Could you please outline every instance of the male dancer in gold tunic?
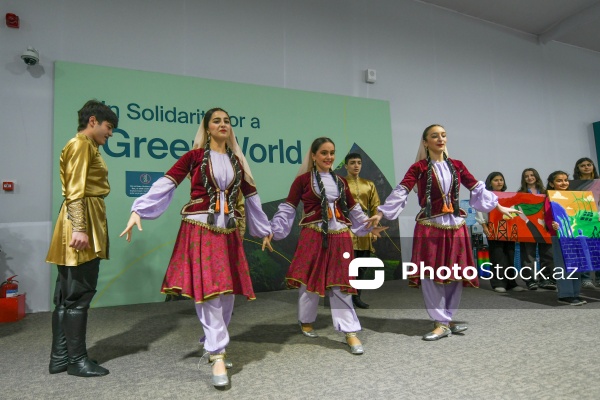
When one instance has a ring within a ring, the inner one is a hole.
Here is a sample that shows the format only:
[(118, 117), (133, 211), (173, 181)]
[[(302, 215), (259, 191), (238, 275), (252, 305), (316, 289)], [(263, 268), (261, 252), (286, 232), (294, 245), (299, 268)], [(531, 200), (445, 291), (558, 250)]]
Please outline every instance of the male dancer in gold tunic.
[[(376, 190), (374, 182), (359, 177), (362, 166), (362, 156), (358, 153), (349, 153), (345, 158), (345, 167), (347, 171), (347, 181), (351, 192), (356, 202), (360, 204), (363, 211), (368, 217), (377, 214), (377, 208), (380, 204), (380, 200)], [(370, 257), (374, 251), (372, 242), (377, 238), (371, 235), (359, 237), (352, 234), (352, 238), (354, 247), (354, 254), (355, 258), (362, 257)], [(358, 294), (353, 296), (353, 302), (355, 307), (367, 309), (370, 306), (361, 299), (361, 290), (358, 290)], [(364, 279), (366, 268), (359, 268), (359, 272), (358, 279)]]
[(52, 318), (52, 326), (53, 338), (49, 372), (53, 374), (66, 371), (70, 375), (90, 377), (107, 375), (109, 371), (88, 358), (86, 346), (87, 312), (92, 299), (96, 292), (100, 260), (109, 258), (106, 212), (104, 199), (110, 192), (107, 167), (99, 151), (99, 146), (105, 144), (118, 124), (118, 117), (109, 107), (98, 101), (89, 100), (78, 113), (78, 133), (63, 148), (60, 158), (60, 175), (64, 199), (55, 227), (46, 262), (57, 264), (58, 272), (54, 296), (55, 309)]

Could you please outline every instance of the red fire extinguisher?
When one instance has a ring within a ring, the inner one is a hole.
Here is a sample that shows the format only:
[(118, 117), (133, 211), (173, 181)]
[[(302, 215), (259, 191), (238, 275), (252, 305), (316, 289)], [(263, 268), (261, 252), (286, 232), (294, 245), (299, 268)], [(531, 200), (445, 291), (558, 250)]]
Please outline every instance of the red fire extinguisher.
[(10, 277), (0, 285), (0, 298), (18, 297), (18, 281), (12, 279), (18, 275), (14, 276)]

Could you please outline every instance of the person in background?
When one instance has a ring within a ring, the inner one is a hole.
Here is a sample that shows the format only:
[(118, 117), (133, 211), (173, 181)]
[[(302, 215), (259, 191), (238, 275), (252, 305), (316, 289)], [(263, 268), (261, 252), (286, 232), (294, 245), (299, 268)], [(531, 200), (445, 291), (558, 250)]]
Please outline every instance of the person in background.
[[(529, 290), (537, 290), (538, 287), (549, 290), (556, 290), (556, 282), (553, 277), (554, 265), (552, 245), (547, 243), (525, 242), (520, 242), (520, 258), (523, 278)], [(521, 180), (521, 186), (517, 192), (537, 194), (546, 194), (546, 190), (540, 177), (538, 172), (533, 168), (528, 168), (522, 171)], [(539, 254), (540, 262), (538, 266), (541, 278), (539, 282), (535, 281), (533, 273), (536, 263), (536, 250)]]
[[(490, 233), (487, 222), (489, 217), (480, 212), (477, 212), (477, 220), (481, 225), (485, 234), (488, 238), (489, 256), (494, 272), (490, 280), (490, 284), (495, 291), (499, 293), (505, 293), (508, 289), (516, 292), (524, 290), (517, 284), (516, 279), (507, 278), (505, 272), (507, 267), (514, 266), (515, 248), (515, 243), (511, 241), (505, 241), (490, 239)], [(495, 171), (489, 174), (485, 182), (485, 186), (487, 190), (504, 192), (507, 188), (503, 173)], [(496, 269), (496, 264), (500, 267)], [(496, 235), (491, 236), (496, 238)]]
[[(374, 182), (360, 177), (359, 175), (362, 168), (362, 156), (358, 153), (349, 153), (344, 160), (347, 173), (346, 179), (351, 193), (354, 198), (360, 205), (364, 213), (369, 217), (376, 214), (380, 201)], [(375, 251), (373, 246), (373, 242), (377, 237), (370, 235), (360, 237), (351, 233), (353, 244), (355, 258), (362, 257), (370, 257)], [(363, 301), (361, 297), (362, 292), (359, 288), (356, 295), (352, 296), (354, 306), (359, 308), (368, 309), (370, 305)], [(359, 268), (358, 279), (365, 279), (366, 268)]]
[[(556, 271), (561, 273), (557, 279), (558, 299), (558, 303), (574, 306), (580, 306), (588, 303), (580, 297), (581, 281), (581, 273), (577, 272), (572, 274), (566, 268), (557, 232), (560, 228), (559, 223), (554, 220), (548, 196), (545, 202), (544, 212), (545, 210), (545, 220), (546, 226), (552, 237), (552, 246)], [(553, 172), (548, 176), (547, 185), (548, 190), (554, 190), (567, 191), (569, 186), (568, 173), (559, 170)]]
[[(591, 180), (600, 178), (597, 169), (595, 165), (591, 159), (587, 157), (583, 157), (578, 160), (577, 161), (574, 168), (573, 177), (574, 180)], [(587, 271), (581, 273), (581, 289), (595, 289), (594, 283), (592, 281), (591, 276), (591, 272)], [(595, 276), (596, 286), (600, 286), (600, 272), (594, 272)]]
[(89, 100), (78, 112), (78, 132), (63, 148), (60, 158), (60, 176), (64, 200), (56, 223), (46, 261), (57, 265), (58, 273), (53, 300), (55, 307), (52, 316), (52, 346), (49, 368), (50, 375), (66, 371), (70, 375), (85, 377), (94, 377), (108, 375), (109, 371), (88, 358), (86, 343), (88, 309), (95, 294), (98, 279), (100, 260), (109, 258), (109, 246), (106, 211), (104, 199), (110, 192), (107, 167), (101, 155), (99, 146), (104, 145), (118, 125), (118, 117), (107, 105), (95, 100)]

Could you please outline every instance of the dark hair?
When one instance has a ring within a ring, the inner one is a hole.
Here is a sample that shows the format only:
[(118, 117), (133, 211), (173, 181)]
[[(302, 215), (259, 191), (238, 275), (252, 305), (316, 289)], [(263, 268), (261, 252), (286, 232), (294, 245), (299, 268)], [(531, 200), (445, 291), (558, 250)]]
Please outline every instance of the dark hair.
[(525, 180), (525, 173), (529, 171), (531, 171), (533, 174), (536, 180), (535, 185), (535, 187), (540, 194), (545, 194), (546, 192), (546, 188), (544, 188), (544, 186), (539, 174), (536, 169), (532, 168), (527, 168), (522, 171), (521, 178), (521, 185), (518, 190), (518, 192), (522, 192), (527, 193), (528, 189), (527, 184)]
[[(214, 226), (215, 222), (214, 212), (220, 212), (220, 188), (216, 190), (208, 181), (208, 175), (206, 172), (206, 167), (210, 158), (210, 144), (211, 138), (209, 134), (205, 144), (201, 167), (201, 174), (203, 181), (203, 185), (206, 189), (209, 196), (210, 202), (208, 212), (207, 223)], [(227, 228), (235, 228), (236, 225), (234, 215), (235, 206), (237, 201), (242, 176), (241, 167), (237, 158), (231, 149), (227, 146), (226, 150), (231, 162), (235, 174), (234, 179), (233, 187), (230, 194), (225, 196), (226, 204), (225, 212), (228, 216)], [(221, 108), (212, 108), (206, 112), (203, 121), (204, 128), (208, 133), (208, 125), (213, 113), (219, 111), (224, 112), (229, 118), (229, 114)]]
[[(443, 155), (444, 160), (447, 164), (452, 177), (452, 187), (450, 192), (452, 203), (451, 202), (453, 216), (460, 216), (459, 199), (459, 192), (460, 188), (458, 183), (458, 179), (455, 168), (451, 161), (447, 156), (446, 152), (444, 150)], [(426, 198), (425, 215), (427, 218), (431, 217), (431, 195), (432, 177), (433, 163), (430, 157), (428, 148), (426, 154), (426, 159), (428, 163), (427, 174), (427, 182), (425, 198)], [(430, 129), (437, 126), (445, 129), (441, 124), (432, 124), (423, 130), (422, 139), (423, 141), (427, 140), (427, 135)], [(452, 192), (454, 192), (454, 196), (452, 196)]]
[[(322, 222), (321, 226), (322, 232), (322, 248), (328, 248), (328, 241), (327, 237), (328, 233), (329, 209), (326, 192), (316, 165), (314, 165), (312, 170), (315, 176), (321, 196), (321, 212)], [(335, 180), (337, 185), (340, 197), (339, 204), (345, 217), (347, 218), (349, 213), (345, 190), (345, 186), (341, 178), (337, 176), (331, 168), (330, 173)], [(335, 143), (330, 138), (324, 137), (316, 138), (311, 145), (311, 153), (316, 154), (321, 146), (325, 143), (332, 143), (335, 147)]]
[(438, 126), (445, 129), (442, 125), (438, 124), (433, 124), (425, 128), (422, 135), (422, 140), (426, 140), (427, 139), (427, 135), (430, 129), (434, 127)]
[(497, 171), (494, 171), (489, 174), (485, 181), (485, 185), (487, 190), (493, 190), (492, 187), (492, 180), (498, 176), (502, 177), (502, 178), (504, 182), (503, 186), (500, 191), (504, 191), (507, 189), (506, 182), (506, 181), (502, 173)]
[(229, 119), (229, 115), (228, 112), (221, 108), (218, 107), (212, 108), (205, 112), (203, 120), (203, 126), (206, 132), (207, 130), (208, 132), (208, 126), (213, 113), (219, 111), (223, 112), (228, 115), (227, 116)]
[(558, 170), (553, 172), (548, 176), (547, 183), (547, 187), (552, 190), (555, 190), (554, 185), (554, 181), (558, 175), (566, 175), (568, 179), (568, 173), (565, 172), (560, 170)]
[(579, 170), (579, 165), (586, 161), (591, 163), (593, 167), (593, 179), (599, 179), (600, 177), (594, 163), (591, 159), (587, 157), (583, 157), (578, 160), (577, 161), (574, 168), (573, 177), (574, 180), (578, 180), (581, 179), (581, 173)]
[(78, 112), (78, 132), (83, 131), (88, 125), (90, 117), (94, 116), (101, 125), (104, 121), (108, 121), (114, 128), (118, 128), (118, 118), (113, 110), (103, 103), (96, 100), (88, 100)]
[(362, 157), (359, 153), (353, 152), (355, 153), (351, 153), (347, 154), (344, 160), (344, 164), (348, 165), (349, 160), (354, 159), (360, 159), (362, 162)]

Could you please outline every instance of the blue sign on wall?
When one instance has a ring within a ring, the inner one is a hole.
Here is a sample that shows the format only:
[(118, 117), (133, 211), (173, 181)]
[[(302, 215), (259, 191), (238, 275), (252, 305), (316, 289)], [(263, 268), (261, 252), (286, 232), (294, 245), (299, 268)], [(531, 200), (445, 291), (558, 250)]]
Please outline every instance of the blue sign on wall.
[(160, 178), (164, 176), (164, 172), (131, 171), (126, 171), (126, 195), (129, 197), (139, 197), (147, 193), (154, 182)]

